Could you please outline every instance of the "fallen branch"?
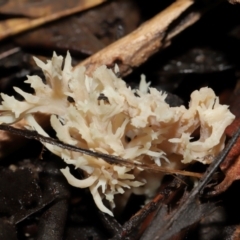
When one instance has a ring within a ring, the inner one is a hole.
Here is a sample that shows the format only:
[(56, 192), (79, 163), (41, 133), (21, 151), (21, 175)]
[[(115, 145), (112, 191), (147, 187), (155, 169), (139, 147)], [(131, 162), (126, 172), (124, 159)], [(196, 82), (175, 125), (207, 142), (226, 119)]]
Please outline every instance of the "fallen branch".
[(130, 73), (135, 68), (147, 61), (147, 59), (155, 53), (169, 45), (172, 38), (201, 18), (201, 13), (196, 11), (190, 12), (180, 24), (169, 32), (169, 26), (185, 12), (194, 2), (190, 0), (180, 0), (175, 2), (153, 18), (146, 22), (137, 29), (128, 35), (110, 45), (78, 64), (76, 67), (85, 66), (87, 70), (88, 75), (99, 66), (106, 65), (109, 67), (113, 67), (117, 63), (120, 69), (121, 76), (124, 76)]

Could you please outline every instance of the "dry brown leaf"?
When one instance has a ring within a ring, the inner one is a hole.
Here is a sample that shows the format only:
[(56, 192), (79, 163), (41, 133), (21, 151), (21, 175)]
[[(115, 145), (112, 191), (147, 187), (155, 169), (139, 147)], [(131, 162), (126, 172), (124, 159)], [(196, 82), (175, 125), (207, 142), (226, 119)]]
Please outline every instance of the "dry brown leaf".
[(17, 18), (0, 21), (0, 40), (5, 38), (9, 36), (11, 36), (36, 27), (41, 25), (58, 19), (78, 12), (85, 10), (100, 4), (104, 2), (106, 0), (82, 0), (80, 4), (68, 8), (60, 9), (60, 11), (55, 11), (53, 12), (49, 11), (49, 15), (33, 19), (27, 18)]

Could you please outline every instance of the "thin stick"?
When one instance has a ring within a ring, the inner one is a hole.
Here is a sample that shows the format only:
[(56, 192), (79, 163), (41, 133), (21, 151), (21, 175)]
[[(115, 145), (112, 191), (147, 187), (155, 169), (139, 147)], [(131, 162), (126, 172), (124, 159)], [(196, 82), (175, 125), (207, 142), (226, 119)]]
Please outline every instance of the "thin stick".
[(144, 169), (148, 171), (155, 172), (162, 172), (168, 174), (178, 174), (186, 176), (190, 176), (199, 178), (203, 177), (201, 173), (198, 173), (180, 170), (171, 169), (158, 166), (149, 164), (150, 165), (144, 164), (131, 162), (131, 161), (115, 156), (97, 152), (92, 151), (88, 149), (85, 149), (67, 144), (53, 138), (43, 136), (39, 134), (35, 131), (24, 130), (15, 128), (8, 125), (2, 124), (0, 124), (0, 130), (7, 131), (14, 134), (22, 136), (26, 138), (33, 139), (37, 140), (41, 142), (47, 143), (58, 146), (58, 147), (72, 151), (79, 152), (83, 154), (99, 158), (101, 158), (107, 162), (107, 163), (112, 164), (122, 165), (132, 167), (136, 167)]

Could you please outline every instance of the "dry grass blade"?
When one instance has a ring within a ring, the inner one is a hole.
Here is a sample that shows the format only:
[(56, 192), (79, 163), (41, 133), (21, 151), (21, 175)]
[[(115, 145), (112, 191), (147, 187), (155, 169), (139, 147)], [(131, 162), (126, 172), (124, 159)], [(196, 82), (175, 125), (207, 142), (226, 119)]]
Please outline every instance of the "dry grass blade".
[(1, 40), (7, 37), (15, 35), (24, 31), (29, 30), (44, 24), (73, 14), (90, 8), (98, 5), (106, 1), (104, 0), (91, 0), (89, 1), (84, 1), (83, 4), (75, 6), (74, 8), (65, 9), (65, 10), (54, 13), (49, 15), (34, 19), (24, 18), (19, 18), (11, 19), (0, 22), (0, 40)]
[(147, 171), (156, 172), (162, 172), (168, 174), (177, 174), (186, 176), (190, 176), (199, 178), (203, 176), (202, 175), (201, 173), (190, 172), (188, 171), (178, 170), (161, 167), (154, 165), (150, 165), (131, 162), (131, 161), (115, 156), (102, 153), (95, 152), (88, 149), (85, 149), (67, 144), (55, 139), (43, 136), (34, 131), (24, 130), (15, 128), (7, 125), (1, 124), (0, 126), (0, 130), (7, 131), (13, 134), (23, 136), (26, 138), (38, 140), (38, 141), (51, 144), (67, 150), (79, 152), (83, 154), (95, 157), (101, 158), (110, 164), (115, 164), (124, 166), (135, 167), (141, 168)]

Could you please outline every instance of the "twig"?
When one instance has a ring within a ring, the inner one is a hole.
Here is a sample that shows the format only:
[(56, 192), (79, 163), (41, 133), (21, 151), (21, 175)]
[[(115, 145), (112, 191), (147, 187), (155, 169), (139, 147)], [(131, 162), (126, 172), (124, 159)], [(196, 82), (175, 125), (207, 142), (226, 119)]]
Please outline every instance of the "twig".
[(53, 138), (43, 136), (39, 134), (35, 131), (24, 130), (15, 128), (8, 125), (2, 124), (0, 124), (0, 130), (7, 131), (14, 134), (22, 136), (26, 138), (33, 139), (37, 140), (41, 142), (47, 143), (58, 146), (58, 147), (72, 151), (79, 152), (83, 154), (99, 158), (101, 158), (107, 162), (107, 163), (112, 164), (122, 165), (132, 167), (136, 167), (144, 169), (148, 171), (155, 172), (162, 172), (166, 174), (178, 174), (186, 176), (190, 176), (199, 178), (203, 175), (200, 173), (198, 173), (180, 170), (171, 169), (157, 166), (156, 165), (148, 164), (135, 163), (125, 159), (115, 156), (97, 152), (92, 151), (88, 149), (85, 149), (67, 144)]

